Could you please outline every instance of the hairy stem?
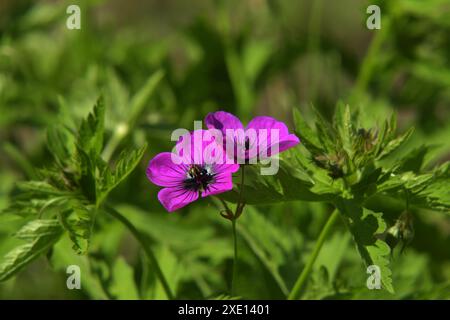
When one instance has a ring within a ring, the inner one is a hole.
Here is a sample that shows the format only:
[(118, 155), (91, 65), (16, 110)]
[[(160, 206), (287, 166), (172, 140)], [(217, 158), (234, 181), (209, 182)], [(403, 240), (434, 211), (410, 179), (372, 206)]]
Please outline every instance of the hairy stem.
[[(243, 208), (243, 202), (242, 204), (245, 175), (245, 165), (243, 165), (241, 171), (241, 182), (240, 186), (238, 203), (237, 203), (233, 217), (231, 220), (232, 224), (232, 228), (234, 248), (234, 252), (233, 267), (231, 281), (231, 286), (230, 292), (232, 297), (234, 293), (234, 291), (235, 277), (237, 272), (237, 261), (238, 253), (237, 244), (236, 221), (242, 212)], [(226, 207), (226, 202), (225, 205)]]
[(126, 226), (140, 244), (141, 245), (151, 264), (155, 270), (157, 278), (159, 278), (167, 297), (171, 300), (175, 299), (173, 295), (166, 279), (163, 273), (153, 252), (148, 245), (146, 241), (142, 235), (134, 226), (130, 221), (116, 210), (109, 206), (105, 206), (106, 211), (112, 216), (118, 220), (124, 225)]
[(298, 299), (300, 295), (302, 289), (306, 282), (314, 264), (326, 238), (330, 232), (333, 226), (339, 215), (339, 212), (336, 208), (328, 219), (323, 228), (316, 243), (312, 253), (307, 263), (298, 278), (291, 292), (288, 297), (289, 301), (290, 300)]
[(233, 240), (234, 246), (234, 252), (233, 267), (231, 281), (231, 289), (230, 291), (232, 297), (234, 294), (234, 288), (236, 272), (237, 264), (237, 244), (236, 225), (236, 219), (233, 219), (232, 221), (231, 219), (232, 225)]

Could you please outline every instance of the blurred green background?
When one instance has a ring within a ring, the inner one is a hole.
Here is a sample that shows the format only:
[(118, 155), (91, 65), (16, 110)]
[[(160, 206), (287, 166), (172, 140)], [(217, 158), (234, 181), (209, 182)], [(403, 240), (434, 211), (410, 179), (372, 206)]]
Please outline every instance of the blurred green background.
[[(434, 145), (433, 154), (439, 163), (450, 159), (450, 5), (447, 0), (337, 1), (313, 0), (149, 1), (75, 1), (81, 8), (81, 30), (66, 29), (66, 8), (72, 1), (41, 1), (1, 0), (0, 6), (0, 210), (9, 205), (17, 181), (34, 178), (36, 168), (45, 166), (52, 159), (45, 146), (46, 129), (57, 122), (73, 126), (90, 111), (100, 93), (104, 94), (107, 110), (107, 140), (121, 129), (131, 107), (140, 104), (143, 109), (115, 150), (149, 143), (145, 160), (111, 197), (117, 209), (131, 219), (151, 240), (163, 269), (180, 298), (213, 298), (226, 294), (233, 256), (230, 225), (208, 201), (199, 201), (173, 214), (166, 213), (156, 198), (158, 188), (149, 183), (144, 174), (147, 162), (157, 153), (171, 148), (170, 133), (180, 127), (192, 129), (194, 120), (202, 120), (209, 111), (224, 110), (237, 114), (245, 121), (257, 115), (270, 115), (292, 125), (292, 108), (298, 108), (308, 117), (312, 104), (330, 118), (338, 100), (359, 107), (376, 122), (398, 111), (400, 132), (414, 125), (417, 130), (410, 143), (418, 146), (424, 143)], [(89, 257), (74, 255), (66, 238), (50, 252), (12, 279), (0, 284), (0, 298), (53, 299), (166, 298), (137, 244), (123, 227), (106, 216), (98, 216)], [(413, 210), (415, 237), (403, 253), (394, 251), (392, 266), (396, 295), (366, 288), (366, 271), (344, 225), (338, 224), (321, 252), (303, 298), (371, 298), (406, 299), (450, 298), (450, 219), (431, 211)], [(283, 298), (283, 286), (291, 289), (331, 208), (319, 203), (290, 202), (278, 205), (249, 207), (239, 222), (240, 257), (236, 292), (246, 298)], [(20, 223), (8, 215), (0, 218), (0, 257), (14, 245), (12, 234)], [(67, 290), (65, 268), (69, 263), (82, 266), (82, 290)], [(381, 30), (367, 30), (368, 4), (378, 4), (381, 9)], [(387, 204), (384, 213), (392, 224), (401, 212)], [(148, 90), (155, 72), (162, 78), (152, 93)], [(280, 285), (267, 271), (277, 269), (284, 283)]]

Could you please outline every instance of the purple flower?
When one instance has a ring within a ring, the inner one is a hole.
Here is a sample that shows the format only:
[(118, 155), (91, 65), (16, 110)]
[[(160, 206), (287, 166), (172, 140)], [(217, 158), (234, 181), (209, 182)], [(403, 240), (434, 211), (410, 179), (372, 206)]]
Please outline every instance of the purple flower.
[[(222, 111), (207, 114), (205, 120), (206, 126), (210, 129), (215, 129), (220, 130), (225, 138), (225, 146), (234, 145), (233, 149), (227, 149), (227, 153), (234, 152), (229, 156), (235, 160), (242, 159), (244, 163), (248, 163), (250, 159), (257, 159), (271, 156), (295, 146), (300, 142), (299, 138), (294, 134), (290, 134), (286, 124), (273, 118), (266, 116), (259, 116), (252, 119), (245, 128), (241, 122), (237, 117), (230, 113)], [(239, 160), (238, 163), (243, 163)]]
[(153, 183), (164, 188), (159, 191), (158, 198), (167, 211), (172, 212), (198, 199), (200, 195), (204, 197), (221, 193), (231, 190), (233, 186), (232, 181), (232, 173), (238, 171), (240, 165), (227, 163), (225, 159), (225, 153), (214, 149), (216, 143), (207, 130), (197, 130), (186, 135), (182, 136), (176, 145), (175, 152), (164, 152), (157, 155), (150, 161), (146, 173), (149, 180)]

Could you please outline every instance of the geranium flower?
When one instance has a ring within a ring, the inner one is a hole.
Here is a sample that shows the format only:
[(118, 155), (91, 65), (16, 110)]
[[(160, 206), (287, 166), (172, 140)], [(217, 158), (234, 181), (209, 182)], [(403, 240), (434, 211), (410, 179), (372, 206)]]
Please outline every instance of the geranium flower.
[(297, 145), (300, 141), (298, 137), (294, 134), (290, 134), (286, 124), (273, 118), (266, 116), (259, 116), (252, 119), (245, 128), (239, 119), (232, 114), (224, 111), (220, 111), (207, 114), (205, 120), (206, 126), (210, 129), (215, 129), (220, 130), (225, 138), (225, 142), (224, 146), (232, 144), (235, 148), (226, 152), (233, 151), (233, 156), (229, 156), (240, 164), (242, 159), (244, 163), (249, 163), (249, 160), (267, 157), (286, 150)]
[(217, 144), (214, 138), (207, 130), (196, 130), (186, 135), (182, 136), (176, 145), (174, 152), (164, 152), (157, 155), (150, 161), (146, 173), (149, 180), (153, 183), (164, 188), (159, 191), (158, 198), (167, 211), (172, 212), (183, 207), (199, 198), (199, 196), (204, 197), (221, 193), (231, 190), (233, 186), (232, 181), (232, 174), (240, 169), (238, 164), (227, 163), (225, 154), (220, 147), (218, 151)]

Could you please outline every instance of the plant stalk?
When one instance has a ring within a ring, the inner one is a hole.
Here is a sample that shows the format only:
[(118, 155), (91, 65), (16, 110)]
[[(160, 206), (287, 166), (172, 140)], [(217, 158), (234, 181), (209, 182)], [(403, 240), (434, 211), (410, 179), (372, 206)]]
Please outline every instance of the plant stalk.
[[(230, 289), (231, 296), (235, 295), (234, 294), (234, 290), (235, 278), (237, 271), (237, 261), (238, 253), (237, 244), (236, 221), (241, 214), (243, 209), (242, 198), (244, 186), (245, 174), (245, 164), (241, 170), (241, 182), (240, 186), (238, 202), (236, 206), (234, 214), (231, 220), (232, 226), (233, 239), (234, 247), (234, 253), (233, 266)], [(226, 207), (226, 202), (225, 205)]]
[(234, 294), (234, 288), (236, 272), (237, 264), (237, 243), (236, 224), (236, 219), (233, 219), (232, 221), (231, 219), (232, 225), (233, 240), (234, 246), (234, 252), (233, 267), (231, 281), (231, 289), (230, 291), (232, 297)]
[(291, 292), (288, 297), (289, 301), (290, 300), (298, 299), (300, 295), (301, 291), (305, 284), (308, 278), (314, 264), (323, 245), (335, 222), (339, 216), (339, 212), (336, 208), (328, 219), (323, 228), (316, 243), (312, 253), (307, 263), (298, 278)]

